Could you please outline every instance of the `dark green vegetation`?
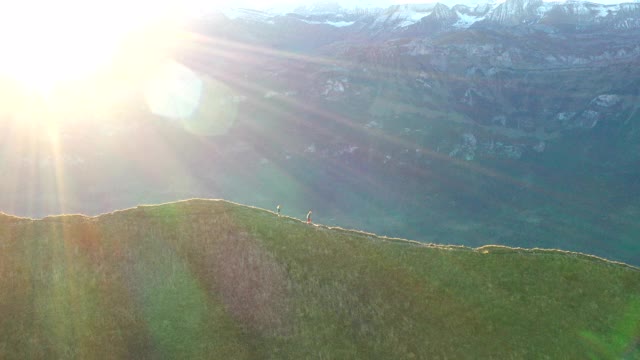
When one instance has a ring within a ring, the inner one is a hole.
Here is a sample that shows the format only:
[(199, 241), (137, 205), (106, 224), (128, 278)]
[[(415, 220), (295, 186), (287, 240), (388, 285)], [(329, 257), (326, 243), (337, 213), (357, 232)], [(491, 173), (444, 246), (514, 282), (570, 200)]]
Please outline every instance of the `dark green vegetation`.
[(0, 358), (61, 359), (121, 358), (308, 359), (445, 359), (516, 359), (527, 358), (606, 359), (636, 359), (640, 354), (640, 271), (632, 267), (581, 254), (547, 250), (526, 250), (492, 246), (477, 248), (427, 245), (321, 226), (309, 226), (289, 217), (277, 217), (271, 212), (220, 201), (194, 200), (157, 206), (146, 206), (96, 217), (64, 216), (33, 220), (1, 216), (0, 225)]

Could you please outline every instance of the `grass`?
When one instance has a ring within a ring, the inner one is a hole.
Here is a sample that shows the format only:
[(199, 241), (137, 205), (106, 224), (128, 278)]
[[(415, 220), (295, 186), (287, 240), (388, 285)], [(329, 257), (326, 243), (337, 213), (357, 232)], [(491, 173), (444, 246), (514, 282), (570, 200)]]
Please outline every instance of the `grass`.
[(590, 359), (634, 359), (640, 357), (640, 271), (634, 267), (582, 254), (540, 249), (525, 250), (494, 246), (472, 249), (464, 247), (427, 245), (399, 239), (382, 238), (371, 234), (321, 226), (309, 226), (296, 219), (276, 216), (272, 212), (222, 201), (194, 200), (155, 206), (144, 206), (96, 217), (64, 216), (34, 220), (0, 216), (0, 358), (63, 359), (121, 358), (260, 359), (502, 359), (543, 358)]

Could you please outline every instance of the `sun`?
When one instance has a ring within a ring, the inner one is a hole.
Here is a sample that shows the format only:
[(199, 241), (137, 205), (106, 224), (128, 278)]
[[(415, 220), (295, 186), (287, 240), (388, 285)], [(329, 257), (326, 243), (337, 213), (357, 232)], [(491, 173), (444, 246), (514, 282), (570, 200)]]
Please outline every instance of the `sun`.
[[(131, 0), (127, 1), (121, 0), (104, 1), (96, 0), (60, 0), (56, 1), (36, 0), (17, 1), (5, 3), (0, 14), (0, 77), (17, 82), (29, 90), (46, 94), (60, 86), (84, 79), (112, 65), (132, 34), (140, 33), (145, 26), (166, 20), (167, 15), (174, 16), (179, 13), (175, 9), (177, 2), (171, 1)], [(137, 48), (137, 54), (140, 55), (144, 52)]]

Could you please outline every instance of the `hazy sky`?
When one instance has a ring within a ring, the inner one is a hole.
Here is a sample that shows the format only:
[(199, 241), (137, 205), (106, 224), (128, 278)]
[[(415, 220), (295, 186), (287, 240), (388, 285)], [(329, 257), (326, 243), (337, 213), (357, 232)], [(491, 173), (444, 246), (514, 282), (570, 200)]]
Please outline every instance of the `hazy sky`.
[[(434, 2), (438, 2), (437, 0), (433, 1), (425, 0), (348, 0), (326, 1), (308, 0), (273, 0), (269, 1), (259, 0), (238, 0), (240, 1), (227, 2), (227, 4), (232, 4), (235, 6), (260, 7), (262, 8), (266, 7), (275, 6), (293, 7), (323, 2), (332, 3), (338, 3), (344, 7), (354, 8), (357, 7), (386, 7), (393, 4), (427, 3)], [(460, 0), (459, 2), (469, 1), (476, 2), (479, 0)], [(451, 0), (441, 0), (440, 2), (453, 1)]]
[[(294, 7), (307, 4), (311, 4), (321, 2), (336, 2), (345, 7), (367, 7), (376, 6), (385, 7), (394, 4), (429, 3), (439, 2), (450, 5), (457, 4), (470, 4), (494, 2), (502, 2), (505, 0), (428, 0), (342, 0), (327, 1), (309, 0), (238, 0), (236, 1), (220, 1), (219, 4), (223, 3), (234, 6), (242, 6), (259, 8), (263, 8), (273, 6)], [(592, 2), (603, 4), (614, 4), (626, 2), (639, 2), (636, 0), (589, 0)], [(214, 2), (208, 1), (208, 5)]]

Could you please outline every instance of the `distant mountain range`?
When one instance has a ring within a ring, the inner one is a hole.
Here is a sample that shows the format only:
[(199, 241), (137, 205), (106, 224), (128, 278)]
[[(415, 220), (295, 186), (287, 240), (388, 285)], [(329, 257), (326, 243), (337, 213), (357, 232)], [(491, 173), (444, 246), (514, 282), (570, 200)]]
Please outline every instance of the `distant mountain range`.
[[(640, 211), (635, 195), (640, 193), (640, 32), (640, 3), (605, 5), (580, 1), (553, 3), (538, 1), (509, 0), (499, 3), (448, 6), (443, 4), (396, 5), (383, 8), (305, 7), (286, 12), (234, 9), (215, 14), (193, 26), (193, 30), (215, 41), (183, 53), (184, 64), (227, 83), (235, 83), (246, 98), (242, 111), (253, 114), (236, 128), (249, 130), (255, 122), (265, 118), (278, 129), (294, 129), (295, 136), (283, 136), (274, 131), (252, 140), (276, 144), (286, 156), (310, 158), (319, 168), (347, 169), (339, 174), (317, 175), (320, 182), (346, 184), (345, 174), (365, 174), (386, 187), (384, 194), (377, 192), (378, 205), (340, 193), (329, 206), (350, 208), (349, 201), (367, 205), (367, 209), (355, 206), (356, 212), (379, 207), (399, 215), (393, 219), (388, 216), (352, 225), (370, 227), (384, 233), (420, 229), (406, 237), (442, 236), (465, 243), (502, 242), (510, 244), (576, 248), (603, 246), (633, 263), (640, 263), (640, 249), (621, 248), (620, 241), (631, 241), (635, 233), (620, 220)], [(553, 226), (575, 229), (575, 237), (561, 245), (555, 243)], [(345, 193), (359, 193), (365, 185), (354, 182)], [(414, 225), (405, 226), (415, 214), (420, 214)], [(458, 188), (452, 189), (451, 180), (459, 182)], [(462, 227), (448, 222), (467, 222)]]
[[(447, 6), (442, 4), (396, 5), (382, 9), (346, 9), (336, 4), (314, 7), (302, 7), (286, 14), (243, 9), (227, 10), (200, 22), (194, 29), (213, 38), (281, 51), (276, 55), (254, 58), (246, 67), (241, 58), (230, 62), (219, 58), (214, 61), (228, 74), (229, 69), (258, 83), (265, 75), (263, 66), (277, 73), (269, 81), (267, 92), (295, 94), (311, 103), (328, 103), (352, 108), (342, 115), (368, 124), (374, 122), (388, 129), (416, 131), (425, 126), (424, 113), (443, 114), (480, 127), (485, 135), (474, 134), (478, 144), (472, 155), (462, 157), (495, 156), (495, 141), (520, 149), (507, 155), (512, 156), (528, 151), (544, 151), (544, 143), (580, 129), (591, 129), (602, 123), (619, 124), (636, 114), (640, 51), (640, 3), (603, 5), (587, 2), (546, 3), (542, 1), (508, 0), (502, 3), (492, 3), (471, 7), (464, 5)], [(185, 62), (195, 68), (213, 61), (193, 52), (185, 54)], [(421, 117), (408, 127), (389, 117)], [(447, 153), (462, 154), (449, 144)], [(200, 70), (210, 72), (212, 67), (204, 65)], [(355, 103), (361, 103), (365, 108), (353, 108)], [(393, 103), (379, 105), (382, 99)], [(300, 79), (300, 70), (308, 75)], [(292, 69), (294, 63), (301, 68)]]
[(360, 29), (376, 29), (381, 27), (386, 30), (401, 31), (411, 31), (412, 27), (436, 29), (440, 31), (469, 28), (474, 26), (509, 25), (574, 25), (579, 27), (592, 26), (601, 26), (619, 29), (635, 28), (639, 26), (638, 17), (640, 3), (624, 3), (613, 5), (604, 5), (591, 2), (578, 1), (564, 2), (544, 2), (540, 0), (509, 0), (501, 3), (491, 2), (468, 5), (458, 4), (449, 6), (441, 3), (394, 5), (386, 8), (380, 7), (344, 7), (336, 3), (325, 3), (313, 6), (304, 6), (292, 8), (273, 8), (262, 11), (239, 8), (230, 8), (223, 11), (224, 15), (233, 20), (258, 21), (275, 24), (278, 18), (288, 17), (312, 24), (323, 24), (336, 27), (352, 27)]

